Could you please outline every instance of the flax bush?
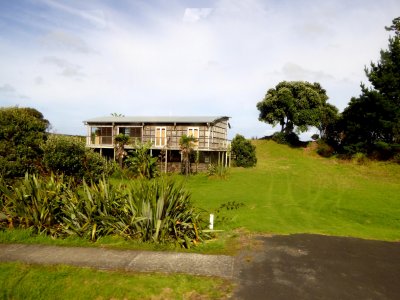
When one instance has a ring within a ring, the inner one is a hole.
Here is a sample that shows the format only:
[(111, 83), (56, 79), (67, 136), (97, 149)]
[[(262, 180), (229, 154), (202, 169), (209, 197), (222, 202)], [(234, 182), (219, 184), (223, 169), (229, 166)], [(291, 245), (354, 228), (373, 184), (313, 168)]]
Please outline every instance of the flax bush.
[(0, 182), (0, 196), (3, 202), (3, 210), (7, 218), (9, 227), (31, 228), (36, 233), (42, 233), (55, 236), (59, 235), (61, 227), (62, 207), (66, 199), (66, 193), (69, 189), (70, 182), (64, 182), (63, 177), (59, 177), (51, 176), (45, 180), (41, 180), (39, 176), (26, 174), (24, 179), (15, 187), (6, 185), (5, 182)]
[(0, 226), (5, 227), (31, 228), (34, 233), (50, 235), (56, 237), (73, 235), (93, 241), (108, 235), (118, 235), (128, 239), (137, 239), (145, 242), (166, 243), (172, 243), (188, 248), (207, 238), (207, 233), (201, 230), (207, 224), (202, 220), (200, 211), (193, 206), (190, 200), (190, 195), (182, 185), (171, 179), (159, 178), (152, 180), (138, 180), (129, 185), (111, 185), (104, 177), (100, 181), (89, 184), (84, 181), (79, 188), (74, 188), (75, 185), (61, 177), (52, 176), (48, 178), (40, 178), (34, 175), (27, 174), (23, 180), (13, 186), (7, 186), (4, 182), (0, 182), (0, 198), (7, 221), (1, 221)]

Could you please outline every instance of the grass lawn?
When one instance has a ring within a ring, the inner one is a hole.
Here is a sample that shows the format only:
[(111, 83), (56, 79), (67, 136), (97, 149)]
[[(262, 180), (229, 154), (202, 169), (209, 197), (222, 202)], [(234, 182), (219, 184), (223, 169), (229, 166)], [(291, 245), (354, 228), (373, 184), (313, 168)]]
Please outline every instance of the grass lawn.
[(16, 263), (1, 263), (0, 268), (0, 299), (7, 299), (220, 299), (232, 292), (232, 284), (221, 279), (180, 275), (142, 274), (118, 272), (100, 271), (84, 268), (78, 268), (66, 266), (41, 266)]
[[(190, 250), (205, 253), (234, 253), (237, 247), (237, 240), (229, 238), (236, 235), (234, 229), (238, 228), (253, 233), (270, 233), (279, 234), (302, 233), (314, 233), (394, 241), (400, 240), (400, 165), (378, 162), (370, 162), (364, 165), (332, 159), (321, 158), (309, 149), (294, 149), (268, 141), (256, 141), (258, 162), (257, 167), (248, 169), (232, 168), (227, 179), (209, 178), (203, 174), (189, 177), (187, 180), (180, 176), (180, 180), (185, 180), (195, 205), (209, 212), (215, 212), (220, 205), (228, 202), (244, 203), (239, 209), (224, 210), (218, 214), (215, 229), (225, 229), (218, 239)], [(49, 267), (11, 263), (2, 263), (0, 267), (0, 298), (11, 299), (153, 299), (218, 299), (233, 289), (229, 282), (219, 279), (180, 275), (138, 274), (100, 271), (63, 266)], [(33, 236), (29, 230), (0, 230), (0, 242), (17, 242), (53, 244), (71, 246), (104, 246), (135, 249), (158, 250), (177, 250), (164, 246), (130, 242), (114, 237), (103, 238), (95, 244), (75, 238), (53, 240), (49, 237)], [(226, 220), (221, 222), (223, 216)]]
[(281, 234), (300, 233), (314, 233), (384, 240), (400, 240), (400, 165), (378, 162), (369, 162), (364, 165), (359, 165), (354, 162), (321, 158), (313, 151), (301, 148), (295, 149), (269, 141), (254, 141), (257, 148), (258, 165), (254, 168), (247, 169), (239, 168), (232, 168), (227, 179), (213, 179), (200, 175), (189, 178), (187, 187), (192, 191), (192, 198), (196, 205), (211, 212), (216, 210), (221, 204), (229, 202), (244, 203), (244, 207), (224, 212), (231, 220), (222, 224), (216, 224), (216, 229), (220, 228), (224, 229), (243, 228), (252, 232)]

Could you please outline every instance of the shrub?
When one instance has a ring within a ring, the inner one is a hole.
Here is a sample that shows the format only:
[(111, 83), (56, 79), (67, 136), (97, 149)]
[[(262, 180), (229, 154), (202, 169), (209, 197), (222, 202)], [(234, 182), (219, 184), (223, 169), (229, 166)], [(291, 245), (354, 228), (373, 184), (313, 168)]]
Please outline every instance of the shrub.
[(395, 146), (394, 144), (390, 144), (382, 141), (377, 141), (374, 145), (374, 149), (372, 152), (372, 157), (378, 159), (383, 160), (387, 160), (391, 158), (395, 155)]
[(143, 241), (166, 242), (173, 242), (187, 248), (209, 236), (200, 229), (206, 224), (202, 219), (199, 211), (195, 208), (190, 200), (190, 193), (184, 189), (183, 185), (171, 179), (160, 178), (152, 181), (145, 180), (137, 181), (128, 190), (128, 199), (125, 205), (131, 209), (124, 209), (129, 212), (126, 216), (126, 219), (130, 220), (132, 213), (132, 208), (136, 207), (136, 215), (141, 219), (135, 223), (136, 231), (140, 236)]
[(394, 155), (393, 160), (394, 162), (400, 164), (400, 153), (398, 153)]
[(0, 223), (0, 227), (9, 227), (30, 228), (35, 233), (57, 236), (75, 235), (93, 241), (108, 235), (119, 235), (127, 239), (138, 239), (145, 242), (172, 243), (188, 248), (209, 237), (201, 228), (207, 224), (201, 218), (200, 211), (195, 208), (190, 200), (190, 194), (183, 186), (172, 179), (142, 180), (135, 181), (128, 186), (113, 186), (104, 178), (97, 183), (88, 184), (84, 181), (81, 189), (73, 189), (70, 182), (61, 177), (40, 178), (34, 175), (26, 174), (25, 179), (14, 186), (6, 186), (4, 181), (0, 182), (0, 199), (4, 200)]
[(98, 181), (104, 176), (108, 177), (119, 169), (119, 165), (115, 161), (109, 160), (102, 156), (101, 154), (97, 153), (90, 149), (86, 149), (84, 158), (83, 162), (84, 174), (84, 178), (94, 181)]
[(333, 147), (328, 144), (323, 140), (318, 140), (317, 143), (317, 147), (316, 151), (320, 156), (325, 157), (331, 157), (334, 153), (335, 152)]
[(127, 160), (126, 158), (126, 163), (128, 167), (133, 173), (136, 177), (137, 176), (148, 179), (156, 177), (158, 173), (157, 170), (157, 157), (152, 157), (150, 153), (151, 143), (137, 143), (135, 149), (129, 153)]
[(368, 158), (366, 154), (364, 153), (359, 152), (353, 155), (353, 157), (354, 161), (358, 164), (363, 165), (367, 163), (368, 163)]
[(68, 176), (72, 176), (82, 178), (84, 175), (84, 170), (83, 163), (85, 156), (85, 144), (76, 138), (72, 137), (56, 135), (51, 135), (43, 147), (44, 153), (43, 160), (44, 164), (49, 171), (59, 174), (62, 173)]
[(116, 168), (115, 163), (109, 162), (99, 154), (90, 149), (85, 148), (84, 140), (74, 137), (55, 135), (51, 135), (43, 147), (44, 154), (43, 159), (43, 163), (48, 170), (57, 174), (63, 174), (74, 177), (81, 181), (84, 177), (88, 180), (98, 181), (103, 175), (108, 176), (114, 172)]
[[(114, 233), (114, 226), (117, 222), (123, 197), (122, 192), (119, 188), (115, 188), (103, 179), (97, 184), (88, 185), (84, 180), (83, 185), (83, 192), (79, 193), (69, 192), (68, 199), (63, 208), (63, 218), (62, 222), (63, 232), (67, 235), (76, 235), (94, 241), (101, 237)], [(134, 218), (133, 214), (131, 217)]]
[(217, 177), (225, 179), (227, 177), (229, 170), (228, 168), (221, 164), (209, 164), (207, 167), (207, 175), (210, 176), (217, 176)]
[(231, 146), (231, 151), (234, 157), (236, 166), (243, 167), (251, 167), (255, 166), (257, 162), (256, 153), (256, 146), (252, 145), (250, 141), (245, 139), (244, 136), (237, 134), (232, 141)]
[(319, 139), (319, 135), (317, 134), (313, 134), (311, 137), (311, 139), (315, 141)]
[(60, 224), (62, 217), (61, 211), (65, 198), (65, 193), (68, 189), (69, 185), (65, 183), (62, 177), (58, 178), (52, 175), (44, 181), (35, 175), (30, 175), (26, 174), (24, 179), (15, 187), (8, 187), (4, 182), (0, 183), (0, 198), (3, 198), (4, 204), (4, 210), (9, 222), (8, 227), (14, 227), (31, 228), (36, 233), (43, 234), (41, 233), (57, 236), (60, 232)]
[(285, 133), (283, 132), (275, 132), (272, 136), (272, 140), (279, 144), (287, 144), (286, 137)]
[(283, 144), (293, 146), (298, 146), (300, 145), (300, 141), (298, 136), (293, 132), (292, 132), (288, 134), (284, 132), (275, 132), (272, 137), (272, 140), (278, 143), (279, 144)]
[(32, 108), (20, 108), (16, 107), (0, 108), (0, 175), (7, 179), (24, 176), (25, 172), (37, 172), (41, 169), (40, 167), (42, 155), (41, 145), (46, 139), (46, 132), (49, 122), (45, 120), (40, 112)]

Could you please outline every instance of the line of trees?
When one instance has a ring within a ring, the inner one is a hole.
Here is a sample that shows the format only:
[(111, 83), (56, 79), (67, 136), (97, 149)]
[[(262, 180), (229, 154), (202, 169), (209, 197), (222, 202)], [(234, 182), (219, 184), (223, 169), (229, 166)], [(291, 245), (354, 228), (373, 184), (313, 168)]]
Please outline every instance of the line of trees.
[(45, 175), (50, 173), (63, 174), (76, 178), (80, 181), (84, 178), (89, 181), (93, 180), (97, 181), (104, 175), (108, 176), (115, 171), (115, 164), (106, 160), (98, 153), (86, 148), (84, 141), (76, 137), (70, 137), (58, 135), (52, 135), (47, 132), (49, 123), (40, 112), (33, 108), (5, 107), (0, 107), (0, 178), (11, 179), (22, 177), (27, 173), (34, 174), (41, 174)]
[(389, 159), (394, 158), (400, 161), (400, 16), (392, 21), (392, 25), (384, 28), (395, 35), (389, 37), (388, 50), (381, 50), (379, 62), (371, 62), (369, 67), (364, 68), (366, 75), (370, 83), (370, 88), (361, 83), (361, 94), (357, 97), (353, 97), (341, 115), (335, 106), (327, 102), (328, 98), (325, 91), (319, 83), (312, 83), (300, 81), (284, 82), (279, 83), (276, 87), (269, 90), (262, 101), (257, 104), (259, 112), (259, 120), (275, 126), (279, 124), (281, 128), (281, 134), (289, 139), (290, 135), (307, 131), (311, 126), (319, 129), (321, 146), (333, 148), (328, 152), (349, 155), (357, 153), (363, 153), (378, 159)]

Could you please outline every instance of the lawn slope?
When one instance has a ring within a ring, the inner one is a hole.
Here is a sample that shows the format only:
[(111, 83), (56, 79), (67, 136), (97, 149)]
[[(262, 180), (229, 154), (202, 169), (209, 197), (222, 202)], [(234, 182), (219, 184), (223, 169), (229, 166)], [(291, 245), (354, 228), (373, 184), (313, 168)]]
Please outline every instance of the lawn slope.
[(229, 202), (244, 203), (244, 207), (225, 213), (231, 221), (216, 225), (223, 229), (244, 228), (254, 232), (273, 233), (315, 233), (386, 240), (400, 240), (400, 165), (372, 162), (365, 165), (318, 157), (312, 150), (300, 148), (295, 149), (269, 141), (254, 141), (257, 148), (258, 165), (254, 168), (247, 169), (239, 168), (232, 168), (227, 179), (212, 179), (202, 176), (194, 176), (189, 179), (188, 186), (192, 193), (192, 197), (196, 204), (210, 212), (215, 211), (221, 204)]

